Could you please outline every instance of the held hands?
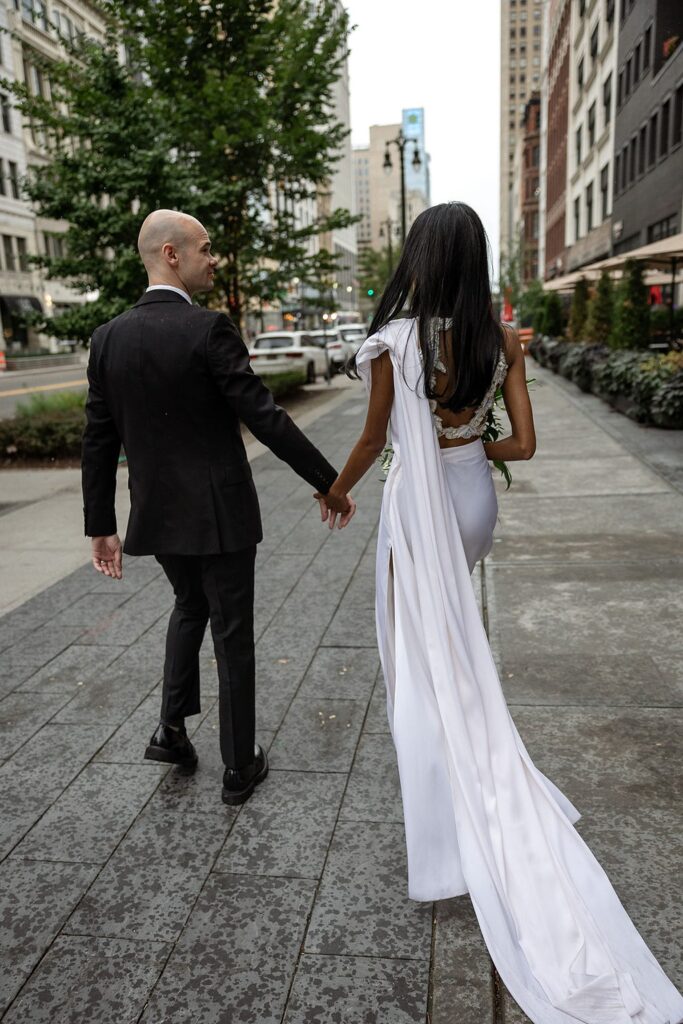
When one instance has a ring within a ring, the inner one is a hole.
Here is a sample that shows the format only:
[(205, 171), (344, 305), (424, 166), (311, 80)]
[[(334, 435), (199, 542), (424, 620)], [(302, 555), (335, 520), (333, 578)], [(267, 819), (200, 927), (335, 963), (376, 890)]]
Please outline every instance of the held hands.
[(119, 537), (115, 534), (111, 536), (92, 537), (92, 562), (96, 571), (115, 579), (122, 579), (122, 549)]
[(315, 493), (314, 498), (319, 501), (322, 522), (327, 522), (331, 531), (337, 525), (339, 530), (347, 526), (356, 511), (356, 504), (350, 495), (337, 495), (332, 488), (327, 494)]

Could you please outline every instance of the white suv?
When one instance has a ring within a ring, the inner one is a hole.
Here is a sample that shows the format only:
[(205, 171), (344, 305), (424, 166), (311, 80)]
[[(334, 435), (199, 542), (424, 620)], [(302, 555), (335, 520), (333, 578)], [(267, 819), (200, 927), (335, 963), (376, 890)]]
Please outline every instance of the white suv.
[(271, 373), (277, 373), (300, 369), (304, 371), (307, 384), (315, 382), (317, 376), (328, 377), (330, 372), (328, 355), (323, 344), (322, 345), (307, 332), (295, 331), (274, 331), (257, 335), (249, 350), (250, 360), (254, 371), (261, 376)]
[(309, 332), (310, 337), (317, 343), (326, 346), (333, 372), (339, 372), (343, 370), (352, 353), (352, 349), (350, 345), (344, 338), (340, 330), (336, 328), (330, 328), (328, 329), (322, 329)]

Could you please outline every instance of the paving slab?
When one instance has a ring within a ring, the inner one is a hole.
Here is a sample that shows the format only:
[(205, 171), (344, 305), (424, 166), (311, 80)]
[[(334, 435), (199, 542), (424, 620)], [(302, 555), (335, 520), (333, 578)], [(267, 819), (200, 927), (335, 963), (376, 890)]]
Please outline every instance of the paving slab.
[(158, 942), (137, 943), (123, 940), (59, 935), (3, 1020), (7, 1024), (81, 1024), (85, 1021), (95, 1021), (99, 1024), (119, 1024), (136, 1021), (150, 991), (158, 978), (170, 951), (170, 947)]
[(283, 1024), (399, 1024), (423, 1024), (425, 1019), (429, 969), (428, 962), (385, 959), (368, 957), (317, 956), (305, 952), (299, 963)]

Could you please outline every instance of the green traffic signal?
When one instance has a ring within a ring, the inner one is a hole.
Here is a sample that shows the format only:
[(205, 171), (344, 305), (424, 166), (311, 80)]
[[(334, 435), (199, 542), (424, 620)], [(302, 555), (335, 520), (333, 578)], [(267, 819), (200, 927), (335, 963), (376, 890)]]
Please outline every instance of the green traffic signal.
[(374, 290), (373, 288), (369, 288), (368, 290), (367, 288), (367, 294), (370, 298), (371, 297), (374, 295)]

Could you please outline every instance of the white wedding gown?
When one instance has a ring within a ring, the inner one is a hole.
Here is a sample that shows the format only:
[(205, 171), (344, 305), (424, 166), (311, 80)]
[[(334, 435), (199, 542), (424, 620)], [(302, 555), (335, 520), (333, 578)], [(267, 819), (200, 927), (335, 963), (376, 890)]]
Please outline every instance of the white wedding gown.
[[(394, 456), (385, 486), (378, 543), (376, 606), (378, 641), (387, 694), (387, 711), (398, 760), (407, 842), (409, 897), (427, 901), (469, 893), (488, 951), (512, 997), (535, 1024), (679, 1024), (683, 1019), (683, 997), (665, 975), (623, 907), (603, 870), (573, 824), (581, 815), (556, 786), (535, 767), (509, 713), (476, 601), (470, 574), (471, 564), (489, 549), (474, 525), (468, 561), (448, 484), (447, 470), (421, 380), (422, 364), (414, 318), (393, 321), (363, 343), (356, 357), (358, 372), (370, 389), (370, 360), (388, 349), (393, 363), (395, 395), (390, 424)], [(490, 516), (491, 472), (480, 440), (452, 451), (479, 450), (479, 455), (457, 456), (474, 489), (464, 494), (463, 503), (484, 501), (485, 517)]]

